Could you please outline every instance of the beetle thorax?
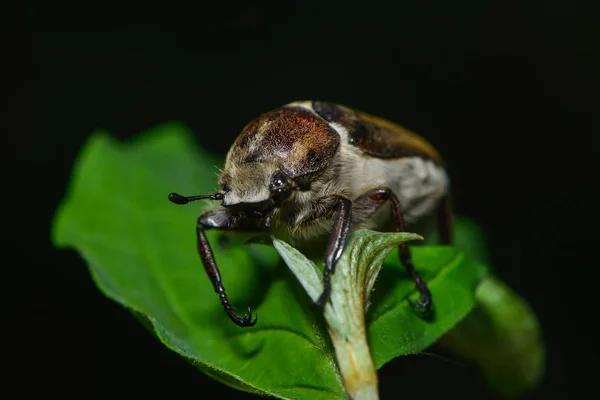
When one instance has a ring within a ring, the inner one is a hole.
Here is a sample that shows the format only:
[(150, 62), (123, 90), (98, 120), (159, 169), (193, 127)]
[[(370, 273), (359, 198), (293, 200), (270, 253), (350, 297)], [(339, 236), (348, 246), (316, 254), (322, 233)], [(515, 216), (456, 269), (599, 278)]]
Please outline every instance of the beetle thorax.
[(272, 199), (275, 203), (293, 197), (292, 192), (305, 191), (304, 184), (327, 168), (336, 154), (340, 139), (336, 131), (323, 119), (314, 113), (300, 107), (284, 107), (263, 115), (249, 123), (242, 131), (234, 143), (227, 156), (225, 166), (219, 182), (223, 187), (225, 193), (223, 205), (227, 206), (242, 203), (258, 203)]

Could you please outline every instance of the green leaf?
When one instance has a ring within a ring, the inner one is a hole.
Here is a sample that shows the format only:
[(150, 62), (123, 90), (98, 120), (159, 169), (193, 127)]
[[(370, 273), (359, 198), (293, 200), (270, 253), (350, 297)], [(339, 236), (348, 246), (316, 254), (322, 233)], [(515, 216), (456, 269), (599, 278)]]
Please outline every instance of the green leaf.
[(387, 362), (401, 355), (419, 353), (428, 347), (465, 317), (475, 305), (475, 289), (487, 270), (480, 264), (472, 262), (467, 255), (452, 247), (442, 246), (415, 246), (411, 249), (413, 262), (428, 285), (434, 301), (434, 320), (425, 319), (415, 312), (405, 299), (412, 295), (413, 302), (418, 299), (414, 286), (397, 260), (397, 255), (392, 253), (386, 258), (372, 297), (373, 309), (367, 316), (368, 334), (375, 364), (378, 368)]
[(495, 276), (487, 275), (479, 286), (476, 293), (478, 302), (477, 308), (462, 322), (441, 339), (442, 344), (477, 365), (486, 383), (499, 394), (509, 398), (518, 397), (532, 390), (539, 382), (543, 374), (545, 366), (545, 352), (539, 323), (535, 314), (525, 300), (519, 296)]
[[(515, 398), (532, 390), (542, 378), (545, 367), (545, 352), (540, 325), (535, 313), (526, 301), (493, 274), (487, 274), (480, 283), (476, 291), (477, 306), (464, 320), (440, 339), (441, 344), (477, 366), (485, 381), (496, 393), (508, 398)], [(472, 221), (463, 217), (455, 219), (454, 226), (455, 246), (471, 256), (474, 261), (490, 266), (484, 232)]]
[[(433, 297), (435, 310), (433, 321), (425, 319), (411, 307), (407, 299), (412, 296), (413, 302), (418, 299), (414, 284), (408, 277), (403, 267), (399, 264), (397, 255), (394, 251), (386, 257), (371, 299), (372, 305), (367, 318), (368, 335), (375, 364), (377, 368), (396, 357), (402, 355), (419, 353), (428, 347), (465, 317), (475, 305), (475, 289), (487, 270), (480, 263), (471, 262), (465, 254), (452, 247), (442, 246), (415, 246), (411, 249), (413, 261), (423, 278), (427, 281)], [(300, 254), (282, 246), (280, 251), (288, 263), (311, 263)], [(373, 242), (365, 246), (376, 246), (376, 240), (382, 237), (392, 238), (398, 235), (394, 233), (384, 234), (376, 232), (363, 231), (361, 235), (371, 235)], [(350, 243), (347, 251), (356, 251)], [(399, 235), (397, 240), (404, 240)], [(316, 275), (311, 280), (316, 280)]]
[[(247, 239), (245, 235), (226, 234), (230, 241), (221, 247), (221, 232), (207, 232), (231, 302), (242, 311), (249, 305), (260, 315), (256, 327), (243, 329), (232, 324), (223, 311), (197, 255), (195, 243), (196, 218), (210, 203), (181, 207), (170, 203), (166, 196), (173, 191), (188, 194), (210, 193), (215, 190), (215, 174), (221, 161), (196, 147), (185, 126), (172, 123), (154, 129), (129, 143), (118, 143), (103, 132), (93, 134), (84, 147), (76, 163), (70, 188), (55, 217), (52, 236), (56, 247), (76, 249), (87, 263), (92, 277), (100, 290), (108, 297), (148, 319), (160, 341), (189, 360), (211, 376), (239, 389), (291, 399), (342, 399), (345, 395), (321, 315), (292, 274), (283, 266), (275, 248), (257, 244), (243, 245)], [(423, 320), (409, 305), (406, 299), (416, 295), (414, 286), (400, 265), (394, 252), (387, 257), (371, 298), (372, 304), (367, 315), (368, 335), (375, 365), (379, 367), (397, 356), (422, 351), (464, 317), (473, 306), (475, 285), (485, 272), (480, 263), (474, 263), (455, 248), (438, 246), (413, 246), (414, 264), (429, 283), (435, 301), (436, 313), (432, 321)]]

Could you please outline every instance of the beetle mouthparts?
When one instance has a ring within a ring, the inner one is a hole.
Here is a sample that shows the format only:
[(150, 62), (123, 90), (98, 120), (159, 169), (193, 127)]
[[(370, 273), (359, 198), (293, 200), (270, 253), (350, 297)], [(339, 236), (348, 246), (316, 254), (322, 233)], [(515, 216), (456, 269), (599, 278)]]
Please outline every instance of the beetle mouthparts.
[(264, 213), (269, 211), (273, 208), (274, 204), (273, 200), (269, 198), (265, 200), (257, 202), (241, 202), (233, 204), (222, 204), (224, 207), (232, 209), (236, 211), (254, 212), (259, 214)]
[(170, 201), (176, 204), (183, 205), (187, 204), (193, 201), (204, 199), (218, 200), (222, 200), (224, 196), (222, 193), (217, 193), (210, 195), (185, 196), (179, 194), (172, 192), (174, 193), (170, 193), (168, 197)]

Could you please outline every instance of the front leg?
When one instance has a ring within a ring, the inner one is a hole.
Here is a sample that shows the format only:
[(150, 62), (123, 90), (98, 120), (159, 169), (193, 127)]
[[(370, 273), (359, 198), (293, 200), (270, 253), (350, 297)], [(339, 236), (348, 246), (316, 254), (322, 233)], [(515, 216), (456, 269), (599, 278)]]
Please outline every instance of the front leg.
[(228, 209), (217, 209), (205, 213), (198, 218), (197, 231), (197, 248), (205, 270), (213, 285), (215, 291), (219, 296), (222, 305), (229, 318), (240, 327), (250, 327), (255, 325), (257, 321), (257, 316), (252, 320), (252, 312), (250, 307), (248, 307), (248, 313), (241, 317), (237, 316), (234, 312), (234, 308), (230, 303), (224, 288), (219, 270), (216, 264), (212, 250), (205, 233), (207, 229), (233, 230), (252, 231), (258, 231), (266, 229), (270, 220), (261, 221), (257, 219), (237, 218)]
[(316, 303), (319, 306), (323, 306), (328, 301), (331, 290), (331, 276), (335, 271), (336, 264), (342, 254), (352, 220), (352, 201), (346, 197), (339, 195), (332, 195), (325, 199), (330, 202), (328, 208), (335, 210), (333, 228), (330, 234), (325, 256), (325, 261), (323, 275), (323, 291)]

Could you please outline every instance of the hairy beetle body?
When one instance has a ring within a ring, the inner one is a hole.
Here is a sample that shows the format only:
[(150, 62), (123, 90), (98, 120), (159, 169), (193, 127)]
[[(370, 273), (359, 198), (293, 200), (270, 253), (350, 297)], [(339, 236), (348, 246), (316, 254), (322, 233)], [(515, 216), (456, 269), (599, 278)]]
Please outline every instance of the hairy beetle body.
[[(324, 283), (325, 289), (319, 303), (324, 303), (328, 296), (330, 276), (334, 271), (349, 231), (360, 228), (404, 231), (406, 224), (411, 224), (436, 210), (440, 211), (443, 242), (449, 242), (448, 179), (439, 154), (426, 140), (392, 122), (336, 104), (316, 101), (303, 101), (292, 103), (262, 115), (248, 124), (238, 136), (227, 155), (225, 165), (218, 179), (222, 189), (213, 195), (188, 198), (171, 193), (171, 200), (180, 204), (203, 198), (221, 200), (221, 206), (202, 215), (198, 222), (198, 246), (203, 263), (230, 318), (240, 326), (254, 325), (250, 313), (243, 318), (237, 317), (229, 303), (204, 233), (204, 229), (220, 229), (268, 232), (292, 241), (299, 241), (328, 236), (325, 260)], [(410, 273), (424, 299), (418, 306), (431, 307), (430, 292), (413, 267), (407, 246), (402, 244), (399, 248), (401, 261)]]
[[(306, 238), (325, 234), (330, 231), (332, 221), (327, 218), (313, 218), (324, 213), (324, 206), (318, 200), (332, 194), (340, 194), (354, 200), (370, 189), (387, 185), (398, 196), (406, 223), (411, 224), (431, 212), (447, 191), (448, 179), (437, 152), (421, 137), (388, 121), (333, 104), (320, 102), (295, 102), (257, 118), (246, 126), (229, 151), (219, 183), (230, 187), (231, 191), (225, 194), (224, 204), (255, 203), (269, 199), (268, 179), (279, 167), (292, 178), (311, 186), (311, 190), (294, 192), (286, 205), (272, 211), (275, 216), (273, 230), (291, 239)], [(374, 215), (367, 209), (354, 209), (352, 227), (382, 230), (389, 228), (391, 209), (385, 206)]]

